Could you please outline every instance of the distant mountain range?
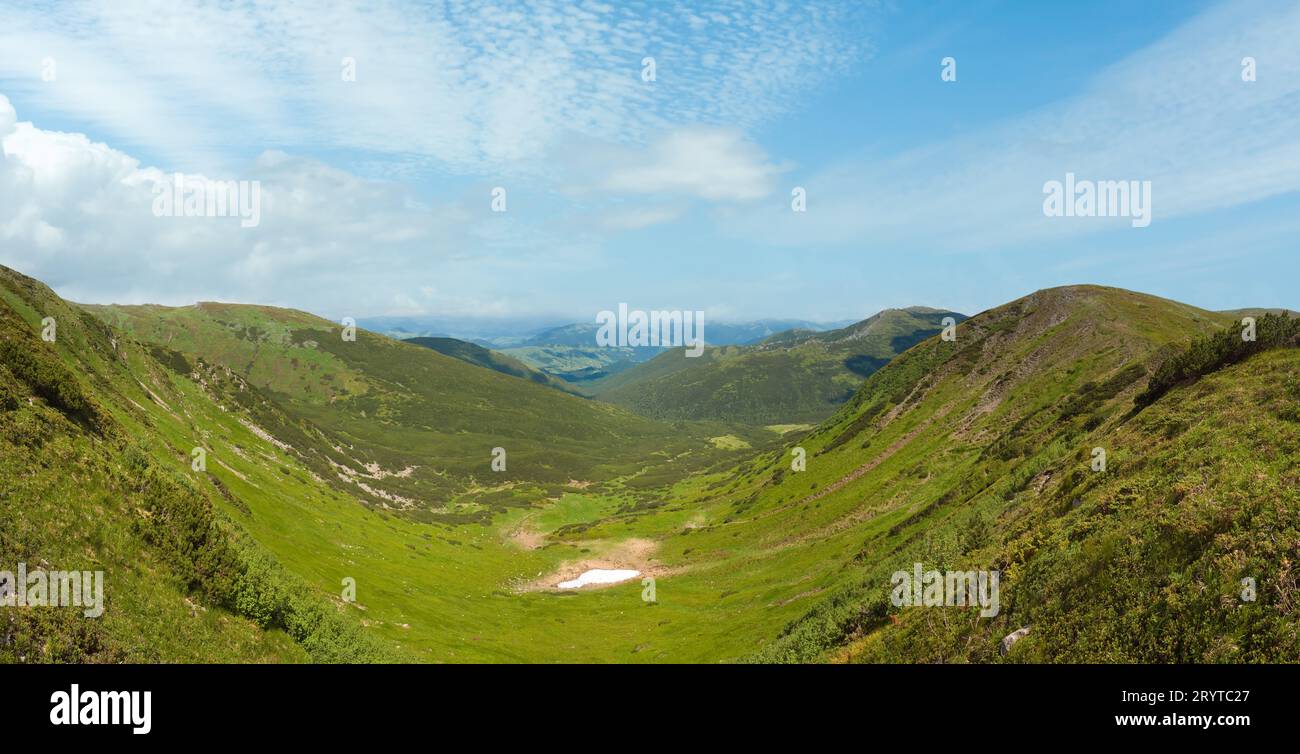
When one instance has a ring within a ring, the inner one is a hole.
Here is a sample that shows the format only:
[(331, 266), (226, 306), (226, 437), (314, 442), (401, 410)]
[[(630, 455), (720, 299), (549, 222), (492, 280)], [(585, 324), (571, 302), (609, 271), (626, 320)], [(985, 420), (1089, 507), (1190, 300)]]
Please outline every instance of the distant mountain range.
[[(565, 323), (532, 318), (432, 317), (383, 316), (359, 319), (358, 326), (399, 340), (417, 337), (450, 337), (497, 349), (524, 346), (564, 346), (587, 347), (595, 345), (595, 336), (598, 326), (594, 323)], [(776, 333), (794, 329), (821, 331), (841, 327), (853, 321), (819, 322), (800, 319), (762, 319), (742, 322), (706, 322), (705, 339), (709, 345), (722, 345), (752, 343)]]
[[(707, 345), (716, 346), (754, 343), (776, 334), (792, 330), (824, 331), (842, 327), (852, 321), (821, 323), (795, 319), (765, 319), (748, 322), (731, 323), (707, 321), (704, 328), (704, 338)], [(592, 347), (596, 345), (596, 334), (599, 326), (594, 323), (577, 323), (544, 329), (519, 343), (520, 346), (557, 346)], [(662, 352), (661, 348), (646, 348), (646, 351)]]
[(687, 357), (681, 348), (620, 348), (579, 345), (595, 338), (595, 325), (569, 325), (548, 329), (534, 336), (532, 343), (551, 342), (555, 345), (529, 345), (497, 351), (453, 338), (410, 338), (404, 342), (425, 346), (466, 362), (580, 395), (595, 396), (652, 418), (673, 420), (706, 419), (755, 425), (789, 425), (820, 421), (848, 399), (862, 380), (907, 348), (940, 332), (946, 320), (957, 324), (968, 318), (959, 312), (921, 307), (886, 310), (863, 320), (835, 330), (816, 331), (805, 322), (778, 320), (732, 327), (723, 337), (747, 337), (788, 324), (806, 325), (773, 332), (748, 345), (708, 346), (699, 357)]
[(358, 326), (400, 340), (418, 337), (447, 337), (474, 343), (491, 348), (501, 348), (522, 344), (537, 334), (564, 325), (563, 320), (540, 318), (497, 318), (475, 317), (380, 316), (358, 319)]
[(404, 342), (429, 348), (445, 355), (508, 375), (519, 377), (566, 392), (581, 394), (568, 383), (530, 366), (517, 359), (474, 343), (445, 337), (416, 337), (407, 339)]
[[(621, 373), (636, 365), (650, 360), (670, 349), (662, 347), (603, 347), (596, 344), (598, 325), (594, 323), (581, 323), (544, 329), (513, 345), (499, 350), (532, 366), (589, 390), (589, 383)], [(833, 329), (846, 323), (821, 323), (792, 319), (767, 319), (741, 323), (706, 323), (703, 334), (706, 344), (716, 346), (752, 344), (775, 334), (794, 330), (815, 332)]]

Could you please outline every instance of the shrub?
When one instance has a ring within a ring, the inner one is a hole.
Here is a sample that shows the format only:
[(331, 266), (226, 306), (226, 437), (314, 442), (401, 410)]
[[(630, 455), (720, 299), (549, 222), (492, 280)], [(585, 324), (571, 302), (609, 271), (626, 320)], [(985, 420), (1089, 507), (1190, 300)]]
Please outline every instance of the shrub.
[(1256, 340), (1243, 341), (1240, 330), (1233, 328), (1194, 341), (1182, 352), (1166, 360), (1156, 371), (1146, 389), (1135, 398), (1135, 404), (1140, 407), (1148, 406), (1176, 385), (1193, 380), (1243, 360), (1253, 354), (1270, 349), (1300, 346), (1300, 318), (1266, 314), (1256, 321)]

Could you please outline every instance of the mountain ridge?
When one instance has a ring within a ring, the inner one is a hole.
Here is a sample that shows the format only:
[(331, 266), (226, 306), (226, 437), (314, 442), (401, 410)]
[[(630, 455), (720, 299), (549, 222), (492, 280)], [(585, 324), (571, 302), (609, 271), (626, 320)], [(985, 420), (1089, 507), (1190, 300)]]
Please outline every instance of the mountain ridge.
[(567, 383), (532, 367), (519, 360), (474, 343), (449, 337), (415, 337), (405, 339), (404, 342), (422, 346), (475, 365), (551, 387), (564, 392), (581, 396), (583, 394)]
[(655, 418), (705, 417), (767, 425), (815, 422), (829, 415), (837, 404), (848, 399), (861, 380), (916, 343), (940, 333), (947, 318), (960, 323), (966, 315), (946, 310), (889, 309), (839, 329), (814, 333), (796, 330), (775, 334), (752, 345), (706, 348), (699, 358), (688, 358), (678, 351), (669, 351), (652, 360), (587, 386), (597, 397)]

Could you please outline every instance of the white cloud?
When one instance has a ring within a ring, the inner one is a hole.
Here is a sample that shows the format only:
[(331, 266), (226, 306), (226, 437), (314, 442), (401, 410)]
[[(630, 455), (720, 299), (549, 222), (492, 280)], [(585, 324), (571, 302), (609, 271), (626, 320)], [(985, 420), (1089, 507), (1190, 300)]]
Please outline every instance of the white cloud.
[[(166, 164), (188, 170), (212, 169), (240, 156), (302, 143), (354, 152), (357, 160), (421, 161), (456, 172), (482, 175), (496, 171), (544, 171), (540, 160), (555, 143), (573, 134), (610, 143), (638, 143), (666, 129), (685, 124), (726, 124), (748, 130), (786, 111), (794, 100), (866, 52), (857, 4), (732, 0), (696, 24), (670, 3), (596, 5), (559, 0), (503, 5), (468, 0), (441, 4), (381, 2), (364, 5), (279, 2), (215, 4), (189, 0), (165, 3), (104, 3), (89, 1), (7, 10), (0, 28), (0, 80), (10, 93), (20, 93), (137, 153), (146, 150)], [(658, 61), (655, 82), (641, 80), (641, 60), (649, 55)], [(40, 61), (49, 57), (58, 65), (55, 81), (42, 81)], [(356, 82), (342, 81), (342, 58), (356, 60)]]
[(617, 231), (636, 230), (675, 221), (686, 215), (692, 204), (703, 202), (724, 210), (771, 196), (777, 177), (791, 168), (774, 163), (762, 148), (747, 139), (739, 129), (696, 126), (667, 131), (643, 148), (576, 140), (565, 143), (555, 154), (553, 179), (561, 194), (585, 210), (581, 213), (590, 228)]
[(744, 138), (743, 134), (734, 129), (695, 129), (676, 130), (652, 144), (650, 148), (625, 164), (613, 168), (604, 180), (603, 188), (615, 192), (633, 194), (672, 194), (717, 201), (745, 201), (763, 198), (771, 193), (774, 181), (781, 169), (770, 163), (762, 150)]
[[(244, 229), (238, 217), (159, 217), (154, 214), (155, 186), (173, 176), (83, 135), (43, 130), (18, 119), (8, 99), (0, 94), (0, 146), (0, 262), (46, 282), (74, 301), (187, 304), (203, 298), (290, 305), (328, 314), (348, 306), (354, 315), (382, 313), (397, 305), (410, 310), (412, 301), (433, 312), (509, 310), (494, 289), (493, 270), (564, 266), (570, 262), (553, 252), (557, 240), (540, 229), (531, 229), (522, 240), (516, 240), (508, 260), (493, 258), (492, 249), (508, 218), (491, 217), (488, 202), (445, 201), (433, 206), (417, 201), (399, 184), (368, 180), (313, 160), (270, 151), (235, 175), (186, 175), (184, 179), (257, 180), (261, 188), (261, 223)], [(422, 292), (446, 287), (455, 291), (432, 302)], [(464, 250), (473, 250), (472, 270), (465, 270)]]
[(0, 96), (0, 138), (6, 136), (13, 131), (16, 121), (16, 113), (12, 105), (6, 97)]
[(672, 221), (680, 217), (683, 211), (682, 206), (669, 206), (648, 205), (631, 207), (613, 207), (602, 212), (599, 219), (603, 226), (608, 229), (617, 231), (624, 230), (637, 230)]
[[(437, 312), (507, 312), (568, 305), (561, 287), (566, 271), (602, 268), (605, 236), (681, 220), (698, 203), (749, 202), (770, 192), (779, 167), (743, 134), (786, 114), (821, 83), (866, 56), (867, 4), (729, 0), (692, 20), (676, 4), (541, 1), (525, 5), (459, 0), (438, 4), (383, 1), (365, 5), (179, 0), (167, 4), (72, 1), (6, 8), (0, 27), (0, 84), (38, 125), (19, 124), (4, 98), (0, 129), (7, 150), (0, 173), (0, 260), (48, 282), (71, 299), (184, 304), (202, 298), (281, 303), (328, 313), (344, 303), (360, 315), (416, 306)], [(151, 187), (176, 171), (221, 180), (260, 180), (263, 218), (257, 228), (241, 229), (237, 220), (152, 217)], [(486, 191), (501, 184), (510, 190), (510, 213), (489, 216)], [(356, 82), (342, 81), (342, 58), (356, 60)], [(656, 59), (656, 80), (642, 81), (642, 59)], [(520, 279), (540, 288), (520, 297)], [(81, 133), (55, 133), (51, 122)], [(550, 275), (551, 298), (539, 290)]]

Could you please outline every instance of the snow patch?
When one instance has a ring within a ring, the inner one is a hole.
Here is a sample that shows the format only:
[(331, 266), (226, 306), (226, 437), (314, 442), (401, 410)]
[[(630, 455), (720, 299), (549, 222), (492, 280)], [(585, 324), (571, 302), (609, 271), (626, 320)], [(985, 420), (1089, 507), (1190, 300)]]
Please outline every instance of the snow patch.
[(592, 569), (583, 573), (576, 579), (560, 582), (556, 587), (562, 589), (571, 589), (596, 584), (613, 584), (633, 579), (640, 575), (640, 571), (629, 569)]

